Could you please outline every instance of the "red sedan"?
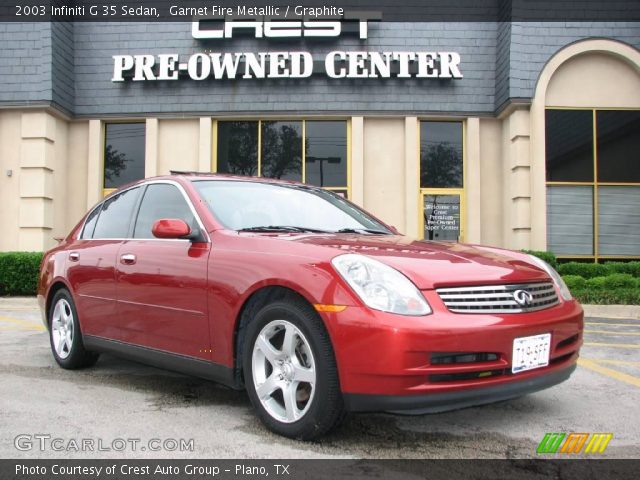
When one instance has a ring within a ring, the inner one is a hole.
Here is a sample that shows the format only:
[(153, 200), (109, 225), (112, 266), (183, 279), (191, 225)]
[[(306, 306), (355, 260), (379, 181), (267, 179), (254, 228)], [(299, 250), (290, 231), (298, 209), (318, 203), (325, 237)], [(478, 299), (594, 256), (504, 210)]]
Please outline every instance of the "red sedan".
[(93, 365), (102, 351), (216, 381), (237, 389), (245, 388), (262, 421), (273, 431), (293, 438), (312, 439), (335, 427), (348, 411), (436, 412), (513, 398), (566, 381), (574, 370), (582, 342), (583, 312), (558, 274), (545, 262), (523, 253), (481, 246), (411, 240), (335, 193), (307, 185), (262, 179), (200, 174), (179, 174), (140, 181), (114, 192), (92, 209), (61, 243), (46, 254), (41, 268), (38, 297), (55, 359), (61, 367), (72, 369)]

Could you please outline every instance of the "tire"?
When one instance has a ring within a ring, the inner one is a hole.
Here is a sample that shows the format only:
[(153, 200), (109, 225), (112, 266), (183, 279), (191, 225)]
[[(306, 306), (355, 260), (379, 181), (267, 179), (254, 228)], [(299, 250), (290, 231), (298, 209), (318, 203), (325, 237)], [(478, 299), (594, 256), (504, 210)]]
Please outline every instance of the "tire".
[(99, 358), (99, 354), (85, 350), (76, 308), (70, 293), (64, 288), (54, 294), (49, 313), (49, 335), (51, 348), (55, 361), (64, 369), (78, 369), (94, 365)]
[(328, 334), (314, 309), (303, 300), (292, 295), (282, 300), (270, 304), (262, 308), (246, 327), (243, 349), (243, 369), (245, 385), (251, 401), (261, 421), (272, 431), (286, 437), (302, 440), (312, 440), (335, 428), (344, 418), (344, 407), (333, 349)]

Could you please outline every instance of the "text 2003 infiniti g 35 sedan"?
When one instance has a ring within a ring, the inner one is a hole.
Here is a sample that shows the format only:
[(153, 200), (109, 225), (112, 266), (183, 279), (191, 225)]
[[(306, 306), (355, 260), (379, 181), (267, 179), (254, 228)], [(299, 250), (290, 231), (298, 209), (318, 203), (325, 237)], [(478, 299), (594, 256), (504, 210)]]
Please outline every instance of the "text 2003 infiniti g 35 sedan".
[(487, 247), (411, 240), (337, 195), (320, 188), (265, 179), (191, 174), (180, 174), (141, 181), (116, 191), (91, 210), (63, 241), (45, 255), (41, 269), (38, 296), (55, 360), (65, 369), (94, 365), (100, 352), (109, 352), (153, 365), (209, 379), (238, 389), (245, 388), (261, 420), (273, 431), (293, 438), (312, 439), (335, 427), (348, 411), (387, 411), (417, 413), (441, 411), (518, 397), (565, 381), (574, 370), (582, 341), (583, 313), (558, 274), (545, 262), (523, 253)]

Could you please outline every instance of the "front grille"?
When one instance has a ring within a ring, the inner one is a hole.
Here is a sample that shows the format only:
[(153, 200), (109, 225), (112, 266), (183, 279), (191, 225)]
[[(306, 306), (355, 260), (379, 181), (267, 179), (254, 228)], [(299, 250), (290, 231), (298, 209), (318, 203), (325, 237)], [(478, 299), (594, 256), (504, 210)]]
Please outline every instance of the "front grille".
[(489, 286), (474, 286), (436, 289), (437, 293), (450, 311), (456, 313), (520, 313), (536, 311), (551, 307), (558, 303), (558, 297), (553, 283), (520, 284)]

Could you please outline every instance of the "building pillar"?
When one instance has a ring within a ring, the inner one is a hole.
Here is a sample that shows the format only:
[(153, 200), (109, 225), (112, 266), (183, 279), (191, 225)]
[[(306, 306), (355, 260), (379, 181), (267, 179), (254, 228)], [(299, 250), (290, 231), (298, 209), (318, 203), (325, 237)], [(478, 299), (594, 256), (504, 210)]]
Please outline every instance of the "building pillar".
[(153, 177), (158, 175), (158, 142), (159, 136), (158, 134), (159, 126), (157, 118), (147, 118), (145, 125), (145, 178)]
[(198, 172), (212, 172), (212, 149), (215, 144), (214, 139), (214, 135), (217, 135), (217, 131), (214, 133), (213, 124), (211, 117), (201, 117), (199, 123), (199, 143), (198, 166)]
[(21, 114), (20, 177), (19, 190), (20, 194), (19, 207), (19, 230), (18, 243), (21, 250), (30, 251), (42, 251), (52, 246), (53, 242), (51, 235), (54, 224), (53, 208), (54, 196), (55, 146), (56, 136), (56, 118), (45, 112), (32, 112)]
[(104, 182), (104, 162), (103, 158), (104, 154), (103, 125), (100, 120), (89, 120), (89, 134), (87, 164), (87, 209), (94, 205), (103, 198)]
[(420, 180), (419, 176), (420, 170), (419, 159), (420, 155), (419, 146), (419, 122), (417, 117), (405, 117), (405, 124), (405, 201), (406, 215), (405, 220), (404, 233), (409, 236), (415, 238), (420, 238), (419, 226), (420, 204), (420, 197), (419, 193), (420, 185)]
[(480, 123), (479, 118), (467, 118), (465, 133), (466, 135), (465, 143), (466, 149), (466, 157), (464, 162), (465, 174), (465, 200), (466, 220), (464, 240), (469, 243), (481, 243), (481, 189), (482, 181), (481, 177), (482, 171), (480, 153)]
[(364, 121), (363, 117), (352, 117), (351, 122), (351, 132), (350, 136), (351, 150), (351, 170), (350, 174), (351, 190), (351, 201), (360, 206), (364, 206)]
[(505, 206), (505, 234), (504, 243), (507, 248), (518, 249), (524, 249), (531, 248), (531, 191), (530, 124), (529, 110), (520, 109), (512, 112), (505, 120), (504, 125), (506, 137), (504, 172), (506, 201)]

